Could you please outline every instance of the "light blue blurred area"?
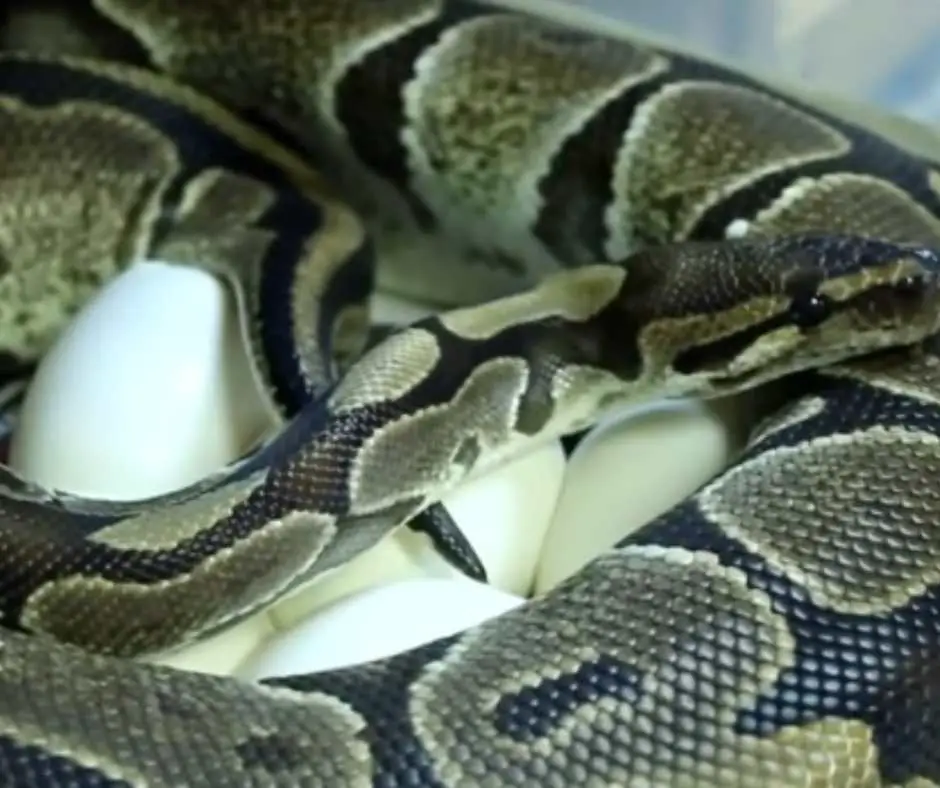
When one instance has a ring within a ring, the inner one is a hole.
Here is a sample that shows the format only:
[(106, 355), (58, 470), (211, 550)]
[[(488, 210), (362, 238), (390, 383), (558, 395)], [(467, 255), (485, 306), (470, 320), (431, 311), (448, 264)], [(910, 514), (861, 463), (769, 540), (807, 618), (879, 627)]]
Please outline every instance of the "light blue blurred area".
[(565, 0), (568, 5), (588, 9), (684, 42), (698, 50), (771, 73), (785, 79), (879, 105), (888, 110), (933, 123), (940, 121), (940, 0)]

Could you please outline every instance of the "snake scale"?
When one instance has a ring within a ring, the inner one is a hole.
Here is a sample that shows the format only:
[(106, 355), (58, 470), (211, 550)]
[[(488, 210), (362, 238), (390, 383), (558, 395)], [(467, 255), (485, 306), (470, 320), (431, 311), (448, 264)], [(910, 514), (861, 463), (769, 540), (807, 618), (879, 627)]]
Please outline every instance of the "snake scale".
[[(253, 362), (282, 428), (250, 455), (189, 489), (142, 503), (87, 501), (39, 488), (5, 468), (0, 506), (0, 784), (7, 786), (302, 786), (412, 788), (419, 786), (940, 786), (940, 407), (940, 166), (877, 134), (732, 70), (643, 40), (602, 34), (476, 3), (424, 0), (97, 0), (59, 30), (57, 55), (8, 20), (0, 71), (0, 342), (10, 371), (38, 359), (70, 316), (110, 278), (142, 257), (206, 267), (232, 285)], [(772, 382), (784, 403), (760, 423), (738, 461), (703, 488), (527, 605), (469, 630), (374, 663), (254, 683), (163, 668), (134, 659), (222, 628), (354, 556), (433, 505), (460, 480), (540, 441), (590, 426), (603, 411), (643, 397), (730, 394)], [(368, 345), (368, 298), (377, 285), (438, 303), (446, 310)]]

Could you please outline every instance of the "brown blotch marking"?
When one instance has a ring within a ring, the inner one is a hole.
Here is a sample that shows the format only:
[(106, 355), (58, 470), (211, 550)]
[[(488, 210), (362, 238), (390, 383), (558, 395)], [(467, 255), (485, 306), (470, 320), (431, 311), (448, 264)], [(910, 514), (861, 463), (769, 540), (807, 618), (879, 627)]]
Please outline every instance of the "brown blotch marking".
[(768, 207), (757, 214), (749, 224), (748, 236), (768, 236), (819, 231), (852, 235), (858, 234), (901, 243), (919, 243), (933, 247), (940, 245), (940, 220), (903, 190), (888, 181), (868, 175), (849, 173), (835, 173), (816, 178), (798, 178)]
[(247, 771), (256, 771), (272, 775), (280, 773), (293, 774), (300, 767), (306, 764), (308, 753), (304, 751), (305, 740), (301, 732), (294, 733), (286, 731), (249, 736), (235, 747), (234, 752), (244, 763)]
[(231, 516), (265, 482), (266, 472), (255, 474), (244, 481), (227, 484), (216, 489), (200, 490), (196, 485), (188, 498), (177, 501), (168, 496), (138, 512), (134, 511), (128, 516), (111, 525), (99, 529), (88, 537), (88, 541), (120, 550), (155, 553), (175, 549)]
[(483, 451), (478, 437), (474, 435), (468, 435), (459, 445), (454, 454), (453, 459), (453, 463), (461, 466), (468, 472), (472, 470)]
[(440, 324), (454, 335), (465, 339), (486, 340), (509, 328), (526, 323), (532, 323), (554, 317), (575, 324), (587, 321), (600, 312), (617, 297), (623, 287), (626, 275), (622, 267), (615, 265), (593, 265), (553, 274), (536, 286), (520, 294), (497, 299), (483, 304), (453, 310), (439, 315)]
[(6, 199), (0, 202), (0, 255), (5, 272), (0, 278), (0, 329), (4, 350), (22, 358), (34, 358), (46, 350), (67, 320), (116, 273), (146, 255), (163, 192), (180, 167), (174, 143), (137, 116), (110, 106), (76, 101), (49, 107), (33, 108), (14, 98), (3, 96), (0, 100), (0, 127), (4, 142), (0, 160), (1, 182)]
[(900, 348), (871, 356), (854, 359), (849, 363), (828, 368), (823, 373), (828, 376), (853, 379), (894, 394), (915, 399), (934, 407), (940, 407), (940, 358), (925, 343), (912, 347)]
[[(200, 785), (262, 785), (281, 788), (320, 784), (366, 788), (372, 786), (373, 759), (365, 736), (366, 722), (352, 707), (322, 692), (303, 693), (208, 675), (92, 656), (42, 639), (5, 632), (0, 641), (0, 735), (101, 771), (108, 778), (136, 785), (175, 786), (190, 784), (196, 774)], [(247, 762), (244, 756), (251, 744), (280, 741), (292, 743), (293, 752), (305, 756), (272, 772), (264, 764)]]
[(453, 457), (469, 435), (474, 435), (485, 455), (507, 448), (513, 440), (513, 425), (519, 400), (524, 393), (528, 377), (528, 367), (522, 360), (511, 358), (495, 358), (476, 367), (448, 403), (430, 406), (391, 421), (365, 441), (353, 464), (349, 482), (353, 513), (376, 511), (402, 499), (405, 491), (411, 496), (442, 492), (458, 482), (466, 475), (465, 468), (453, 466)]
[(329, 405), (331, 412), (338, 413), (346, 412), (371, 405), (400, 399), (429, 377), (441, 359), (441, 351), (436, 337), (424, 328), (414, 328), (404, 330), (386, 338), (367, 352), (351, 366), (330, 396)]
[[(186, 0), (164, 0), (144, 3), (121, 0), (95, 0), (99, 11), (135, 34), (158, 65), (215, 96), (223, 96), (234, 106), (286, 114), (297, 127), (318, 119), (318, 98), (329, 94), (351, 65), (373, 48), (378, 48), (432, 17), (439, 8), (438, 0), (367, 0), (353, 4), (327, 3), (310, 4), (302, 0), (287, 0), (273, 4), (243, 3), (234, 6), (221, 0), (209, 0), (196, 6)], [(311, 93), (319, 97), (311, 102)]]
[[(591, 775), (603, 775), (606, 785), (737, 785), (764, 788), (768, 785), (811, 785), (833, 774), (850, 777), (871, 775), (876, 755), (870, 745), (870, 733), (862, 723), (827, 720), (765, 738), (737, 733), (737, 721), (795, 660), (793, 636), (764, 593), (749, 587), (744, 573), (720, 565), (713, 556), (673, 548), (633, 547), (606, 554), (545, 596), (467, 632), (410, 687), (409, 708), (414, 729), (437, 771), (457, 785), (476, 784), (485, 774), (511, 773), (519, 784), (538, 784), (550, 773), (559, 785), (589, 785)], [(575, 675), (584, 693), (571, 692)], [(623, 614), (624, 599), (631, 600), (629, 615)], [(550, 691), (557, 681), (562, 691)]]
[(606, 214), (610, 234), (607, 253), (617, 259), (640, 243), (660, 243), (684, 238), (706, 212), (721, 199), (771, 173), (846, 153), (852, 145), (843, 135), (812, 116), (753, 89), (710, 82), (676, 82), (665, 87), (637, 107), (614, 169), (614, 198)]
[(250, 613), (309, 569), (336, 533), (332, 516), (296, 513), (266, 524), (235, 544), (208, 556), (193, 570), (176, 578), (153, 583), (113, 582), (90, 576), (71, 576), (43, 584), (26, 601), (20, 618), (29, 631), (45, 632), (65, 642), (74, 643), (93, 651), (130, 657), (171, 648), (229, 620)]
[[(540, 193), (541, 180), (550, 174), (567, 139), (579, 133), (605, 104), (633, 85), (664, 71), (668, 61), (656, 53), (629, 43), (558, 28), (538, 18), (498, 12), (451, 28), (426, 50), (417, 61), (415, 77), (405, 86), (404, 138), (414, 173), (409, 184), (445, 223), (457, 204), (468, 219), (500, 216), (498, 227), (519, 239), (535, 221), (545, 198)], [(588, 167), (581, 167), (578, 178), (568, 179), (564, 196), (556, 195), (566, 208), (593, 199), (583, 179), (596, 174)], [(565, 214), (558, 219), (566, 226), (573, 218)], [(583, 253), (578, 261), (590, 262)]]
[(557, 370), (551, 385), (551, 395), (557, 417), (566, 424), (565, 434), (570, 434), (587, 428), (597, 423), (599, 418), (614, 408), (629, 404), (634, 404), (648, 394), (641, 385), (635, 386), (632, 379), (625, 381), (621, 374), (594, 367), (581, 365), (563, 366)]
[(604, 341), (589, 342), (595, 346), (588, 350), (583, 343), (566, 343), (563, 338), (559, 344), (545, 343), (537, 344), (530, 359), (531, 371), (527, 388), (519, 404), (514, 429), (523, 435), (532, 436), (549, 434), (555, 436), (582, 429), (595, 422), (605, 408), (616, 403), (621, 403), (644, 393), (631, 384), (637, 379), (631, 367), (625, 374), (618, 359), (612, 360), (603, 356)]
[(532, 381), (519, 405), (517, 415), (513, 425), (514, 429), (523, 435), (534, 436), (543, 430), (550, 421), (554, 412), (554, 404), (551, 394), (551, 382), (542, 376)]
[(934, 512), (940, 509), (940, 494), (934, 481), (940, 477), (940, 440), (931, 434), (894, 427), (872, 427), (852, 435), (838, 434), (807, 442), (797, 447), (779, 447), (736, 467), (702, 491), (697, 500), (704, 515), (807, 592), (817, 605), (842, 613), (858, 615), (884, 614), (940, 580), (940, 528), (935, 527)]

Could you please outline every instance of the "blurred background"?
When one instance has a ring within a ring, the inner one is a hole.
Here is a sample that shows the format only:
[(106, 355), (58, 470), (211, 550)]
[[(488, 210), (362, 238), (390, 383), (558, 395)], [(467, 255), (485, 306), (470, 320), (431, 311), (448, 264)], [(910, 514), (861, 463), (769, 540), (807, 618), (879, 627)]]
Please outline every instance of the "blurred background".
[(585, 8), (684, 42), (704, 52), (771, 73), (790, 81), (803, 81), (808, 85), (879, 105), (923, 121), (940, 122), (940, 2), (934, 0), (714, 0), (558, 0), (570, 6)]

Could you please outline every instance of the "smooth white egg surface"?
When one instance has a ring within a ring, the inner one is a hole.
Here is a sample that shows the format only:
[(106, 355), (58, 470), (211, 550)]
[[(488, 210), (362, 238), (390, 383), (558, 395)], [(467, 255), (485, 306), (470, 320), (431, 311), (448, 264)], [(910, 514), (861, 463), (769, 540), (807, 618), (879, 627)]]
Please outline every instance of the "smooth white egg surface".
[(156, 262), (136, 264), (106, 286), (75, 318), (41, 362), (27, 391), (11, 443), (10, 464), (25, 476), (48, 487), (92, 497), (130, 499), (160, 494), (188, 485), (239, 456), (274, 424), (261, 398), (224, 284), (202, 270)]
[(411, 323), (434, 313), (434, 309), (429, 306), (418, 303), (390, 293), (375, 292), (370, 300), (370, 309), (373, 322), (385, 324), (404, 325)]
[(728, 464), (741, 444), (734, 411), (695, 399), (656, 403), (596, 427), (582, 441), (569, 458), (563, 487), (540, 557), (534, 592), (544, 593), (581, 568), (584, 564), (700, 487)]
[[(111, 282), (80, 312), (43, 359), (29, 385), (11, 441), (10, 464), (28, 478), (52, 488), (112, 500), (129, 500), (157, 495), (182, 487), (224, 466), (248, 449), (264, 431), (274, 426), (254, 381), (236, 319), (223, 284), (203, 271), (156, 262), (137, 264)], [(267, 616), (257, 615), (203, 642), (147, 660), (210, 673), (231, 673), (274, 629)]]
[(525, 600), (490, 586), (463, 579), (415, 578), (368, 589), (338, 601), (289, 631), (277, 635), (268, 642), (235, 673), (241, 677), (254, 679), (308, 672), (317, 672), (382, 658), (457, 632), (524, 604)]
[(257, 651), (259, 646), (275, 635), (278, 631), (264, 610), (218, 633), (182, 647), (142, 658), (140, 661), (196, 672), (218, 675), (234, 675)]

